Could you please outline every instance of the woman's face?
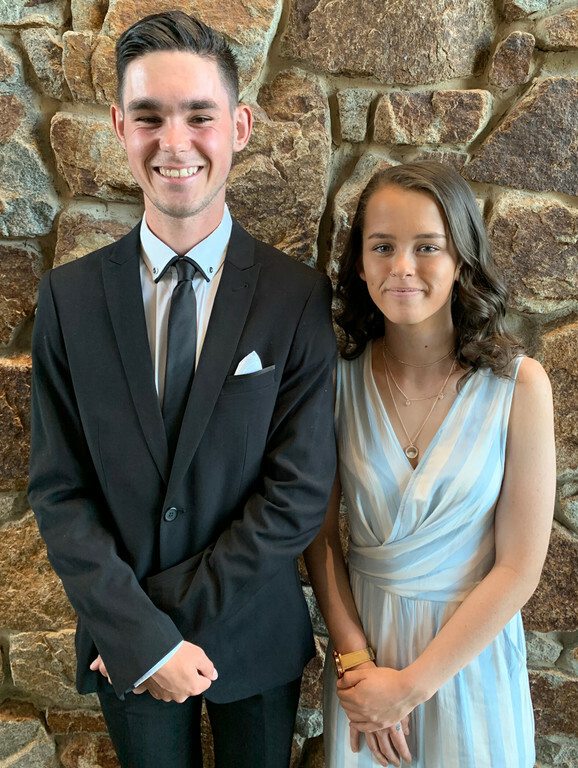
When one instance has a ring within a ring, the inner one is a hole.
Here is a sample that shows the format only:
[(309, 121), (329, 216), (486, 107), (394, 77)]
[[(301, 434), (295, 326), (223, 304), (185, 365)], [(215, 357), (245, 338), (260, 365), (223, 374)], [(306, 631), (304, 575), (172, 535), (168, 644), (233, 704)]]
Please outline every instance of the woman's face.
[(395, 324), (413, 325), (443, 323), (445, 328), (451, 320), (451, 298), (453, 285), (459, 274), (458, 259), (442, 210), (432, 195), (426, 192), (407, 189), (391, 184), (374, 191), (368, 201), (362, 233), (362, 255), (358, 265), (359, 276), (366, 282), (370, 296), (387, 320)]

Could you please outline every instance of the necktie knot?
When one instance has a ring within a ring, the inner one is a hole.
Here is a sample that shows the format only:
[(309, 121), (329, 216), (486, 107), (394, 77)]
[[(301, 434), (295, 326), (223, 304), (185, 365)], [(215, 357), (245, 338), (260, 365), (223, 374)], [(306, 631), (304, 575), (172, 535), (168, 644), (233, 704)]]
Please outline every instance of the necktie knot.
[(195, 265), (190, 261), (186, 258), (179, 258), (175, 263), (178, 279), (178, 283), (185, 281), (192, 281), (197, 270)]

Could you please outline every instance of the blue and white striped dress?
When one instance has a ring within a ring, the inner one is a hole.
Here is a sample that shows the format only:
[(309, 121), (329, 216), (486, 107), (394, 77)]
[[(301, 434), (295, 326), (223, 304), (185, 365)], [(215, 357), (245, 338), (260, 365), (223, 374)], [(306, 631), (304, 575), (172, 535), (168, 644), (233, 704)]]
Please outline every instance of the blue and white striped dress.
[[(374, 381), (371, 366), (371, 346), (356, 360), (338, 362), (336, 417), (342, 486), (350, 517), (350, 577), (355, 600), (369, 642), (376, 650), (378, 665), (402, 669), (416, 659), (473, 588), (490, 570), (495, 559), (494, 512), (503, 477), (508, 420), (515, 380), (500, 378), (487, 371), (476, 372), (465, 384), (415, 470), (410, 465), (393, 430)], [(476, 658), (411, 715), (409, 745), (413, 759), (410, 768), (532, 768), (534, 764), (534, 730), (521, 617), (517, 613), (495, 640)], [(362, 752), (355, 754), (350, 750), (348, 720), (335, 694), (335, 677), (329, 663), (325, 671), (325, 743), (327, 768), (367, 768), (377, 766), (363, 738)], [(515, 379), (519, 361), (511, 372)]]

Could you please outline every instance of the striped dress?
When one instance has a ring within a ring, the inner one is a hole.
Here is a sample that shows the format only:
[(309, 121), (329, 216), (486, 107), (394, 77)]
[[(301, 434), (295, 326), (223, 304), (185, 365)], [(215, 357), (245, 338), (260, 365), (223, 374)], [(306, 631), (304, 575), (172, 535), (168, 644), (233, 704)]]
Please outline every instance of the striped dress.
[[(354, 361), (340, 361), (338, 369), (336, 415), (342, 486), (350, 517), (350, 579), (355, 600), (370, 645), (376, 650), (378, 665), (401, 669), (416, 659), (473, 588), (490, 570), (495, 559), (494, 512), (503, 477), (506, 437), (514, 380), (499, 378), (486, 371), (478, 371), (465, 384), (415, 470), (410, 465), (393, 430), (374, 381), (371, 366), (371, 346)], [(517, 614), (492, 643), (476, 658), (410, 715), (409, 747), (414, 760), (403, 768), (530, 768), (534, 765), (534, 730), (521, 617)], [(335, 675), (328, 663), (325, 670), (324, 732), (327, 768), (368, 768), (377, 765), (362, 737), (363, 749), (357, 755), (350, 751), (348, 720), (335, 694)], [(513, 365), (512, 376), (517, 374), (519, 361)]]

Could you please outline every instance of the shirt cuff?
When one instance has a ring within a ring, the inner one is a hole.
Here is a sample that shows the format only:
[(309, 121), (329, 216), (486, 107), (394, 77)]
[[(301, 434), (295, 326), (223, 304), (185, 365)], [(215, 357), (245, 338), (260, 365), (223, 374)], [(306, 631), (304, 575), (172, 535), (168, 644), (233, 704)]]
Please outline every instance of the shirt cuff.
[(154, 666), (142, 676), (135, 682), (133, 688), (136, 688), (157, 671), (172, 657), (181, 646), (183, 641), (182, 641), (176, 646), (167, 654)]

